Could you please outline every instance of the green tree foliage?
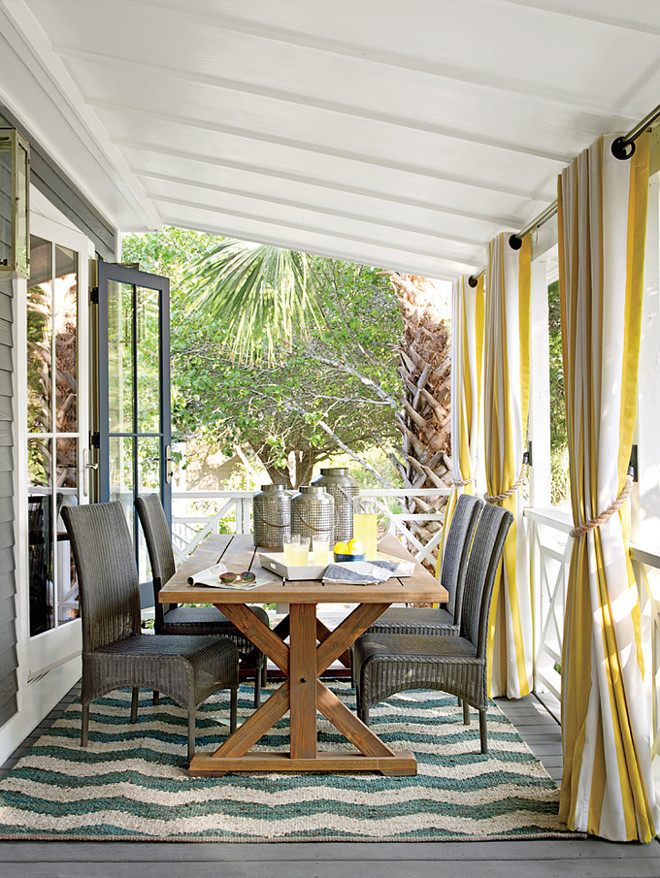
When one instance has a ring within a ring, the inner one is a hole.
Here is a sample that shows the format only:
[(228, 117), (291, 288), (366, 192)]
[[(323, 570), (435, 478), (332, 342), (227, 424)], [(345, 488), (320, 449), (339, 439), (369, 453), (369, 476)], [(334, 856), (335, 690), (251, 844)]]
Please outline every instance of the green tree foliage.
[(549, 366), (550, 378), (550, 420), (551, 442), (551, 502), (555, 505), (562, 505), (567, 502), (569, 493), (568, 442), (565, 401), (559, 287), (558, 280), (548, 287)]
[[(218, 238), (168, 227), (160, 234), (127, 236), (124, 243), (124, 261), (139, 262), (142, 268), (171, 278), (173, 428), (178, 440), (200, 433), (220, 443), (228, 454), (237, 445), (250, 445), (274, 480), (294, 485), (307, 483), (316, 464), (343, 450), (355, 459), (372, 446), (387, 446), (398, 437), (395, 420), (400, 384), (394, 347), (401, 333), (401, 319), (389, 277), (372, 268), (298, 254), (280, 259), (279, 265), (304, 284), (304, 301), (299, 290), (289, 298), (290, 306), (307, 312), (303, 322), (300, 314), (289, 315), (290, 329), (287, 342), (280, 344), (282, 326), (255, 332), (264, 314), (273, 313), (276, 290), (268, 290), (278, 273), (270, 273), (268, 282), (259, 286), (247, 271), (245, 296), (258, 308), (261, 296), (271, 297), (271, 303), (259, 318), (234, 311), (224, 293), (205, 302), (200, 294), (200, 282), (210, 277), (208, 266), (217, 262), (218, 252), (237, 260), (236, 247), (218, 248)], [(252, 338), (249, 358), (241, 341), (248, 334)], [(272, 269), (278, 256), (259, 255)], [(190, 265), (198, 262), (200, 270), (191, 274)]]

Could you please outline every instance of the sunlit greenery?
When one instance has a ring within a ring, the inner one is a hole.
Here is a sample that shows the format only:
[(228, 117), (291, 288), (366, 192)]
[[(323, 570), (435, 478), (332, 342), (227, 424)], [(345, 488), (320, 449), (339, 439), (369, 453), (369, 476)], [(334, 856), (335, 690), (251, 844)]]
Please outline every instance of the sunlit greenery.
[[(172, 406), (174, 441), (195, 436), (219, 443), (228, 456), (237, 445), (251, 448), (273, 480), (295, 485), (307, 483), (317, 465), (349, 449), (353, 455), (372, 457), (373, 448), (385, 448), (379, 459), (387, 461), (387, 449), (399, 443), (395, 417), (401, 388), (395, 347), (401, 335), (401, 321), (396, 298), (387, 275), (373, 268), (317, 257), (281, 258), (278, 265), (305, 285), (305, 296), (314, 302), (312, 319), (301, 321), (300, 314), (289, 315), (291, 331), (285, 342), (278, 342), (279, 328), (262, 336), (253, 331), (258, 322), (254, 315), (243, 324), (231, 321), (226, 298), (200, 299), (200, 277), (209, 275), (209, 265), (216, 265), (219, 252), (236, 259), (236, 249), (222, 248), (222, 239), (169, 227), (159, 234), (127, 236), (122, 259), (171, 278)], [(250, 284), (247, 295), (256, 307), (276, 278), (276, 258), (259, 249), (259, 258), (268, 267), (267, 284)], [(291, 307), (304, 309), (299, 290), (291, 295)], [(251, 347), (237, 344), (250, 323)]]
[(559, 284), (556, 280), (548, 289), (549, 362), (550, 380), (550, 413), (551, 483), (551, 501), (553, 505), (564, 505), (569, 498), (568, 442), (565, 405), (559, 289)]

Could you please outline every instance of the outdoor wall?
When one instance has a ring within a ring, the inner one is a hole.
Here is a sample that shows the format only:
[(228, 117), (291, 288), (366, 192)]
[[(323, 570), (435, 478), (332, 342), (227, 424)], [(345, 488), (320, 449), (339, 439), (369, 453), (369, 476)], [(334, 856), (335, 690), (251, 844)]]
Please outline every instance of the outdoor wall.
[(14, 463), (12, 418), (13, 414), (12, 347), (12, 319), (13, 309), (11, 280), (0, 279), (0, 727), (17, 711), (16, 693), (17, 689), (16, 617), (14, 562), (14, 522), (13, 471)]

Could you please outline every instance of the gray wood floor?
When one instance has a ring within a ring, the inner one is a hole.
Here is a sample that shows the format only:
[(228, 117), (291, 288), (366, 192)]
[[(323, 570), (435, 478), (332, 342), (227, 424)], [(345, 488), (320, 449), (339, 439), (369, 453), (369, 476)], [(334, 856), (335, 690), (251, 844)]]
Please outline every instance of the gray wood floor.
[[(660, 844), (615, 844), (593, 839), (527, 841), (414, 843), (314, 843), (260, 844), (99, 842), (0, 842), (0, 878), (152, 878), (336, 878), (483, 878), (643, 878), (660, 878)], [(561, 741), (559, 724), (533, 695), (517, 702), (501, 699), (497, 702), (557, 783), (561, 777)], [(73, 690), (0, 769), (0, 777), (7, 773), (25, 751), (63, 711), (77, 693)]]

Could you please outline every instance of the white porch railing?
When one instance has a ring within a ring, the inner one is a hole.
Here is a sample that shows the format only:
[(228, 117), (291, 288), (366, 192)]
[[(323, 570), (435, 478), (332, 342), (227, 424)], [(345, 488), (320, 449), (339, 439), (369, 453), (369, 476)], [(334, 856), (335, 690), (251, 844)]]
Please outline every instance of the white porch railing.
[[(252, 529), (252, 502), (253, 492), (241, 491), (174, 491), (172, 495), (172, 530), (174, 550), (178, 563), (187, 558), (210, 533), (250, 533)], [(448, 495), (449, 489), (377, 489), (360, 491), (362, 496), (374, 498), (378, 506), (389, 518), (393, 532), (405, 541), (412, 554), (420, 561), (435, 562), (441, 537), (440, 526), (428, 542), (422, 543), (409, 527), (412, 522), (428, 523), (444, 521), (444, 513), (410, 513), (402, 508), (400, 512), (392, 508), (397, 502), (416, 497), (429, 500)]]
[[(528, 535), (531, 551), (534, 598), (535, 651), (534, 690), (542, 697), (545, 692), (550, 692), (559, 702), (561, 689), (561, 660), (565, 604), (572, 543), (570, 532), (573, 526), (570, 513), (561, 510), (527, 508), (524, 513), (529, 526)], [(653, 756), (660, 756), (660, 556), (633, 544), (631, 552), (642, 616), (642, 636), (647, 672), (647, 690), (651, 708), (653, 744)]]

